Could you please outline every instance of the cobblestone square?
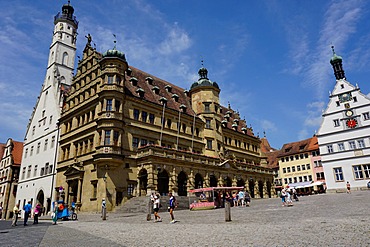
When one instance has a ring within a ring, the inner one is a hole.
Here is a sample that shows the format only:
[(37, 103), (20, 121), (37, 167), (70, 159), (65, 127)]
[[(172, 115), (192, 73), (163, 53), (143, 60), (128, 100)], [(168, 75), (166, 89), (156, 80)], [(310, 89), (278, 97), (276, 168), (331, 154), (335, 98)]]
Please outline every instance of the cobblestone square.
[(51, 221), (43, 221), (37, 226), (19, 226), (15, 228), (7, 227), (10, 222), (6, 221), (0, 222), (0, 246), (134, 246), (278, 246), (370, 246), (370, 221), (369, 217), (370, 191), (357, 191), (350, 194), (341, 193), (335, 194), (325, 194), (301, 197), (299, 202), (295, 202), (293, 207), (283, 207), (279, 198), (253, 200), (250, 208), (239, 207), (231, 209), (232, 222), (225, 222), (225, 213), (224, 209), (198, 211), (191, 211), (185, 210), (175, 211), (175, 217), (178, 222), (171, 225), (169, 214), (163, 210), (159, 213), (164, 222), (146, 221), (146, 214), (121, 214), (109, 213), (106, 221), (102, 221), (99, 214), (80, 214), (77, 222), (69, 221), (61, 222), (56, 226), (51, 225)]

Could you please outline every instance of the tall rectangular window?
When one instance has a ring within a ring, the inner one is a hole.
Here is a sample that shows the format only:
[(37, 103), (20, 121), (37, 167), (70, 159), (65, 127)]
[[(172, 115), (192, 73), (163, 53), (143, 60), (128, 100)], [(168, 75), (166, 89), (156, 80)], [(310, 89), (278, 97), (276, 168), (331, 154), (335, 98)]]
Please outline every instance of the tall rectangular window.
[(205, 112), (210, 112), (210, 103), (204, 103), (205, 108)]
[(137, 148), (139, 144), (139, 139), (135, 137), (133, 137), (132, 143), (132, 147), (135, 148)]
[(206, 126), (205, 127), (209, 129), (210, 127), (211, 129), (211, 120), (210, 119), (206, 119)]
[(363, 165), (363, 167), (364, 173), (366, 178), (370, 178), (370, 165)]
[(333, 153), (333, 146), (331, 145), (327, 145), (327, 149), (328, 153)]
[(349, 146), (351, 150), (356, 149), (356, 146), (355, 141), (349, 141)]
[(34, 171), (33, 177), (34, 175), (34, 178), (37, 174), (37, 170), (38, 166), (36, 165), (35, 164)]
[(335, 181), (343, 181), (344, 179), (343, 174), (342, 167), (337, 167), (332, 169), (334, 170)]
[(207, 149), (212, 149), (213, 148), (212, 145), (212, 140), (207, 140)]
[(134, 113), (134, 119), (137, 120), (139, 119), (139, 110), (138, 109), (134, 109), (133, 115)]
[(113, 75), (108, 75), (107, 80), (108, 85), (109, 84), (113, 84)]
[(48, 139), (46, 139), (44, 145), (44, 151), (48, 150), (47, 149), (48, 143)]
[(150, 112), (149, 117), (149, 122), (152, 124), (154, 124), (155, 117), (153, 113), (152, 115)]
[(361, 165), (355, 165), (354, 167), (353, 165), (353, 170), (355, 179), (363, 179), (363, 174)]
[(32, 166), (30, 164), (28, 167), (27, 174), (27, 178), (29, 178), (31, 174), (31, 170)]
[(340, 151), (344, 151), (345, 150), (344, 143), (338, 143), (338, 150)]
[(106, 102), (106, 111), (112, 111), (112, 101), (113, 103), (112, 99), (107, 99)]
[(140, 142), (140, 146), (142, 147), (146, 146), (148, 142), (147, 141), (146, 139), (141, 139)]
[(37, 152), (36, 150), (37, 154), (38, 154), (40, 150), (41, 143), (39, 142), (37, 145)]
[(369, 112), (365, 112), (367, 113), (363, 113), (363, 119), (365, 120), (369, 120), (370, 119), (370, 115)]
[(118, 131), (114, 131), (113, 142), (114, 140), (114, 145), (117, 146), (118, 144), (119, 136), (119, 132)]
[(115, 111), (118, 112), (120, 108), (120, 104), (121, 104), (119, 100), (115, 100)]
[(51, 139), (51, 148), (54, 148), (55, 142), (55, 137), (54, 135)]
[(365, 148), (365, 145), (364, 140), (360, 139), (362, 140), (358, 140), (357, 142), (358, 146), (358, 148)]
[(143, 111), (142, 111), (141, 115), (141, 119), (143, 122), (147, 122), (147, 118), (148, 116), (147, 112)]
[(24, 158), (27, 158), (28, 150), (28, 148), (26, 148)]
[(339, 119), (335, 119), (334, 121), (333, 119), (334, 127), (339, 127), (340, 125)]
[(110, 145), (111, 131), (110, 130), (106, 130), (105, 132), (104, 145)]

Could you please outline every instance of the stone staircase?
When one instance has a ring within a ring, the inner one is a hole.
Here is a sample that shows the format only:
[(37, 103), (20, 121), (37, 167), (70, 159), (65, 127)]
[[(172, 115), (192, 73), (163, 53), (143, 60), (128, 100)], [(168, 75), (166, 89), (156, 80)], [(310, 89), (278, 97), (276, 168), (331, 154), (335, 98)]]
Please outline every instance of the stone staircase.
[[(114, 212), (117, 213), (147, 213), (148, 209), (149, 197), (147, 196), (142, 196), (140, 197), (134, 197), (125, 202), (123, 205), (116, 207)], [(176, 196), (176, 198), (178, 205), (177, 210), (189, 209), (189, 201), (188, 197), (184, 196)], [(162, 207), (160, 211), (163, 211), (161, 212), (167, 211), (168, 203), (168, 198), (167, 196), (163, 196), (162, 198), (161, 196), (161, 203)], [(152, 209), (152, 204), (151, 207)]]

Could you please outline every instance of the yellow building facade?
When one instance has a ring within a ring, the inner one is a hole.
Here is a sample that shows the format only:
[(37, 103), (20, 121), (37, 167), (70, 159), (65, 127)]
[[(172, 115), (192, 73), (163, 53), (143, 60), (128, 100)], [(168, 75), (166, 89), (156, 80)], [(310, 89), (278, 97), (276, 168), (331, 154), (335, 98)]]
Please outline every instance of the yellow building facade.
[(266, 198), (274, 195), (273, 182), (273, 170), (267, 167), (266, 159), (262, 154), (260, 148), (261, 140), (254, 135), (252, 128), (246, 126), (245, 120), (240, 119), (239, 113), (228, 107), (221, 106), (219, 98), (220, 89), (217, 84), (208, 79), (208, 71), (204, 67), (199, 70), (199, 80), (193, 83), (189, 91), (128, 65), (124, 54), (114, 48), (102, 54), (90, 45), (91, 39), (86, 45), (68, 94), (65, 96), (63, 110), (60, 122), (60, 142), (55, 193), (68, 203), (75, 201), (82, 211), (95, 211), (100, 209), (102, 199), (106, 198), (108, 210), (113, 210), (132, 197), (150, 195), (153, 191), (164, 195), (171, 192), (178, 196), (187, 196), (190, 189), (214, 186), (244, 186), (256, 198)]

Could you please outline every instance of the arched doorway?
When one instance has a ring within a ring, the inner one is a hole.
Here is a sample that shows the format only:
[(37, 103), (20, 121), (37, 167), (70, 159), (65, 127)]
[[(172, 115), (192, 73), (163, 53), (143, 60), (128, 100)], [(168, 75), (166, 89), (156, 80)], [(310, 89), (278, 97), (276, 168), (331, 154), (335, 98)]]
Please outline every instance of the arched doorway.
[(147, 192), (148, 175), (147, 170), (145, 169), (141, 169), (138, 176), (139, 184), (139, 190), (138, 192), (139, 196), (145, 196)]
[(210, 187), (217, 187), (217, 180), (215, 176), (216, 175), (210, 175)]
[(244, 180), (240, 178), (240, 179), (237, 180), (237, 187), (244, 187), (245, 185), (245, 181)]
[(264, 195), (263, 190), (263, 182), (262, 181), (258, 181), (258, 188), (259, 192), (258, 190), (260, 197), (261, 198), (263, 198), (263, 193)]
[(163, 169), (158, 173), (157, 180), (158, 183), (157, 188), (160, 195), (163, 196), (167, 195), (169, 191), (169, 176), (167, 171)]
[(36, 198), (36, 202), (40, 203), (43, 215), (44, 214), (45, 214), (46, 209), (44, 210), (45, 207), (44, 204), (45, 197), (44, 199), (44, 194), (43, 190), (40, 190), (38, 193)]
[(270, 199), (271, 197), (271, 186), (272, 188), (271, 183), (270, 181), (267, 181), (266, 185), (267, 189), (267, 194)]
[(185, 172), (181, 171), (178, 176), (178, 195), (181, 196), (187, 196), (187, 176)]
[(251, 197), (254, 198), (255, 198), (254, 187), (254, 185), (255, 183), (253, 179), (249, 180), (249, 192)]
[(203, 178), (198, 172), (195, 176), (195, 189), (202, 188), (203, 188)]
[(226, 177), (225, 179), (224, 177), (224, 186), (228, 187), (232, 187), (232, 181), (230, 177)]

